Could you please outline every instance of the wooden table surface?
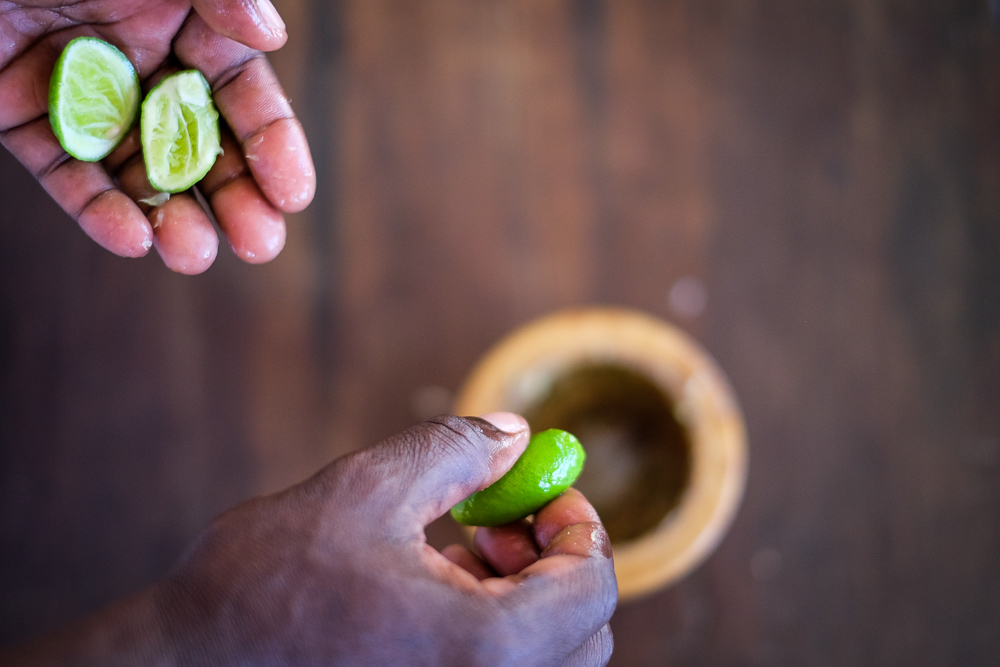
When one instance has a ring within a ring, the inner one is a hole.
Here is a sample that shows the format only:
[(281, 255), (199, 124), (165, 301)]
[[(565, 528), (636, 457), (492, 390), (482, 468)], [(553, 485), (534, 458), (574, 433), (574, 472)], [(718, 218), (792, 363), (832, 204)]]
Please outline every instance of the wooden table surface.
[[(0, 642), (47, 631), (160, 577), (213, 515), (241, 499), (288, 485), (335, 457), (443, 409), (480, 354), (515, 326), (563, 307), (596, 303), (639, 308), (678, 323), (704, 344), (728, 373), (746, 412), (751, 454), (746, 498), (727, 538), (702, 568), (667, 590), (618, 608), (615, 665), (982, 665), (1000, 662), (1000, 20), (996, 2), (875, 0), (501, 1), (276, 0), (292, 39), (271, 59), (307, 129), (319, 175), (319, 193), (308, 211), (290, 217), (288, 246), (269, 266), (243, 266), (227, 250), (202, 277), (174, 276), (153, 256), (134, 261), (113, 257), (88, 240), (8, 154), (0, 158)], [(453, 528), (435, 524), (431, 539), (446, 540)]]

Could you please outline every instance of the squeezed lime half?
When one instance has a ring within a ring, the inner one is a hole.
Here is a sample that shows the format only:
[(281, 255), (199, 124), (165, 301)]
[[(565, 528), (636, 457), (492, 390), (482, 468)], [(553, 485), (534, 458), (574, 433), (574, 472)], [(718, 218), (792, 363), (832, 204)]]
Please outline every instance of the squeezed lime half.
[(94, 161), (103, 159), (122, 141), (135, 122), (140, 102), (140, 85), (135, 69), (125, 55), (111, 44), (94, 37), (78, 37), (69, 42), (57, 60), (49, 85), (49, 115), (53, 131), (65, 151), (79, 160)]
[(569, 432), (556, 429), (551, 429), (532, 435), (526, 450), (506, 474), (490, 486), (471, 495), (451, 509), (451, 514), (455, 520), (465, 525), (480, 526), (496, 526), (512, 522), (534, 513), (559, 495), (573, 484), (582, 470), (586, 455), (578, 439)]
[(188, 189), (204, 177), (222, 151), (219, 126), (219, 115), (213, 102), (209, 84), (198, 70), (185, 70), (164, 77), (148, 94), (142, 104), (141, 119), (141, 139), (146, 170), (150, 185), (163, 192), (175, 193)]

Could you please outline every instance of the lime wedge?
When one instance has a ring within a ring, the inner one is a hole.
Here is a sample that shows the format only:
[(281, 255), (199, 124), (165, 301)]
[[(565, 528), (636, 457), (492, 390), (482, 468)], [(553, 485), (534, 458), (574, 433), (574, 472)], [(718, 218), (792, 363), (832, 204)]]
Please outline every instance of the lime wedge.
[(148, 94), (142, 104), (141, 119), (141, 139), (147, 175), (151, 185), (159, 191), (174, 193), (188, 189), (204, 177), (221, 152), (219, 116), (211, 97), (210, 87), (202, 74), (196, 70), (186, 70), (166, 76)]
[(49, 111), (52, 128), (65, 151), (79, 160), (96, 161), (104, 158), (121, 142), (134, 123), (139, 108), (140, 86), (136, 71), (125, 55), (112, 45), (94, 37), (79, 37), (69, 42), (57, 60), (49, 86)]

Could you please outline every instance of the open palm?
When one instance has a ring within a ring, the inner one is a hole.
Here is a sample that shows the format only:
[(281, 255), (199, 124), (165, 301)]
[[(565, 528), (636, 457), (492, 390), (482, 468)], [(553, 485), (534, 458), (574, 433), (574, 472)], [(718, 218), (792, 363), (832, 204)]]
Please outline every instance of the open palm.
[(146, 90), (165, 74), (184, 68), (199, 68), (212, 86), (214, 100), (223, 118), (223, 153), (198, 187), (235, 253), (248, 262), (265, 262), (276, 256), (285, 243), (284, 212), (300, 211), (312, 200), (316, 179), (305, 135), (262, 51), (277, 49), (287, 40), (283, 23), (267, 0), (0, 0), (0, 140), (36, 177), (45, 189), (91, 238), (118, 255), (133, 257), (145, 255), (153, 244), (171, 270), (195, 274), (209, 268), (218, 251), (218, 238), (209, 216), (191, 191), (177, 194), (158, 206), (145, 174), (137, 127), (103, 162), (79, 162), (64, 151), (52, 131), (48, 117), (48, 84), (55, 62), (66, 43), (80, 35), (97, 36), (117, 46), (135, 66)]

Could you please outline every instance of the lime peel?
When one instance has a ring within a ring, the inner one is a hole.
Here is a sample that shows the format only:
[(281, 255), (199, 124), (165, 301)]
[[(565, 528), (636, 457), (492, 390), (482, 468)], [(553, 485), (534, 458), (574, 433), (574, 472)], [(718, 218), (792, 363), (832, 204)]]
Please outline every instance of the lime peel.
[(472, 494), (451, 509), (451, 515), (459, 523), (476, 526), (498, 526), (518, 520), (536, 512), (571, 486), (576, 480), (582, 470), (586, 455), (578, 439), (570, 433), (557, 429), (550, 429), (533, 435), (525, 451), (506, 474), (487, 488)]
[(139, 202), (143, 203), (155, 208), (156, 207), (161, 206), (169, 201), (171, 196), (170, 193), (164, 192), (159, 192), (149, 197), (140, 199)]

